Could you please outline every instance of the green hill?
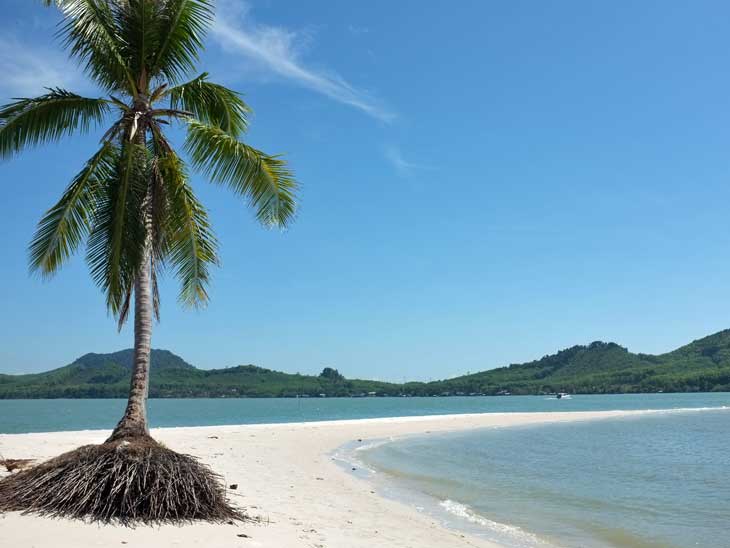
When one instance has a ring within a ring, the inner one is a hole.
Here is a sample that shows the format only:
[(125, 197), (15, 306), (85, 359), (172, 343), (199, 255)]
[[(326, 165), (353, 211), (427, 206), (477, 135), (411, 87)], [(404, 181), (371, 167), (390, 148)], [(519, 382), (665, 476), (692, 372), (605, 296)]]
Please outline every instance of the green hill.
[(525, 364), (514, 364), (509, 366), (428, 384), (442, 388), (442, 392), (457, 392), (494, 394), (505, 391), (515, 394), (531, 394), (564, 391), (576, 393), (618, 393), (649, 392), (730, 391), (730, 329), (698, 340), (671, 352), (659, 355), (635, 354), (615, 343), (594, 342), (587, 346), (579, 345)]
[[(696, 341), (671, 352), (659, 355), (635, 354), (615, 343), (596, 342), (572, 347), (534, 361), (435, 382), (413, 382), (402, 384), (344, 378), (335, 370), (327, 368), (318, 376), (283, 373), (249, 365), (210, 370), (199, 370), (167, 350), (153, 350), (150, 397), (294, 397), (388, 395), (433, 396), (513, 393), (518, 394), (536, 394), (563, 391), (578, 393), (682, 392), (691, 391), (730, 391), (730, 329)], [(132, 349), (109, 354), (86, 354), (67, 366), (43, 373), (23, 375), (0, 375), (0, 398), (93, 398), (126, 397), (132, 362)]]
[[(314, 397), (324, 394), (328, 396), (341, 396), (358, 395), (373, 391), (391, 390), (394, 385), (372, 381), (345, 380), (336, 370), (326, 368), (321, 376), (313, 376), (283, 373), (249, 365), (221, 369), (205, 370), (198, 369), (167, 350), (152, 350), (151, 361), (150, 396), (154, 398), (161, 397), (293, 397), (300, 395)], [(0, 375), (0, 399), (21, 398), (126, 398), (131, 374), (133, 351), (128, 349), (110, 354), (86, 354), (67, 366), (39, 374), (15, 375)]]

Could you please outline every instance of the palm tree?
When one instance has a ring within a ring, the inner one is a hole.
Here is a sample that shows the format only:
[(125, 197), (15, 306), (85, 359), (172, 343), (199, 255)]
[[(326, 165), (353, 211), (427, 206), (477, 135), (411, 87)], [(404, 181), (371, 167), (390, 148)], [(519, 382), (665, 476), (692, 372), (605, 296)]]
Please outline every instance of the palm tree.
[[(134, 362), (126, 411), (106, 443), (118, 454), (120, 447), (132, 446), (156, 456), (162, 449), (149, 438), (146, 407), (149, 379), (153, 315), (159, 316), (158, 277), (164, 269), (171, 270), (181, 283), (179, 300), (185, 307), (202, 307), (208, 300), (209, 267), (217, 263), (216, 244), (205, 209), (191, 189), (187, 165), (164, 132), (167, 125), (177, 122), (187, 128), (184, 150), (192, 168), (247, 200), (262, 225), (285, 227), (295, 213), (296, 182), (281, 157), (267, 155), (240, 140), (247, 129), (249, 108), (238, 93), (208, 80), (208, 75), (193, 73), (204, 36), (215, 15), (211, 0), (42, 0), (59, 8), (63, 17), (59, 32), (70, 54), (106, 95), (90, 99), (56, 87), (35, 98), (18, 99), (0, 109), (0, 160), (10, 158), (30, 147), (107, 125), (98, 148), (79, 171), (56, 204), (43, 216), (30, 246), (30, 267), (44, 276), (51, 276), (85, 243), (89, 270), (106, 297), (106, 305), (122, 327), (134, 302)], [(0, 509), (28, 509), (60, 515), (126, 520), (154, 520), (163, 517), (163, 509), (134, 507), (120, 499), (85, 506), (66, 504), (58, 501), (59, 480), (48, 479), (61, 466), (55, 462), (53, 471), (32, 469), (22, 481), (34, 479), (35, 493), (29, 494), (20, 480), (0, 482)], [(202, 511), (178, 508), (165, 508), (166, 518), (214, 517)], [(95, 467), (106, 452), (96, 449), (90, 457)], [(103, 469), (107, 476), (120, 475), (119, 469)], [(62, 461), (79, 463), (79, 452)], [(199, 465), (198, 478), (185, 480), (194, 482), (207, 473)], [(117, 484), (109, 484), (112, 499)]]

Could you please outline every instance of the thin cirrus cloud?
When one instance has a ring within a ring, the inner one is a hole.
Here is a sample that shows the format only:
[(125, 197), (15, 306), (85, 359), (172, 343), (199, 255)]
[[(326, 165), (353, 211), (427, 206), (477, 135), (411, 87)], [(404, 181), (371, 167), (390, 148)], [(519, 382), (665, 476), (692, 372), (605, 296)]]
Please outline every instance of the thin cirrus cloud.
[(411, 176), (416, 170), (432, 169), (428, 166), (412, 162), (405, 159), (399, 147), (391, 146), (385, 147), (384, 151), (385, 159), (389, 162), (399, 175), (404, 176)]
[(365, 91), (356, 88), (337, 74), (307, 67), (301, 60), (301, 51), (309, 38), (306, 34), (294, 32), (284, 28), (266, 25), (254, 21), (250, 15), (250, 7), (244, 2), (232, 2), (228, 0), (219, 4), (218, 15), (212, 29), (212, 37), (223, 49), (232, 54), (240, 55), (268, 72), (357, 109), (383, 122), (391, 122), (395, 116), (393, 112)]
[(12, 38), (0, 37), (0, 72), (3, 76), (0, 80), (0, 98), (5, 99), (17, 97), (31, 97), (44, 93), (46, 87), (54, 87), (73, 88), (83, 83), (80, 72), (62, 53), (49, 49), (35, 47)]

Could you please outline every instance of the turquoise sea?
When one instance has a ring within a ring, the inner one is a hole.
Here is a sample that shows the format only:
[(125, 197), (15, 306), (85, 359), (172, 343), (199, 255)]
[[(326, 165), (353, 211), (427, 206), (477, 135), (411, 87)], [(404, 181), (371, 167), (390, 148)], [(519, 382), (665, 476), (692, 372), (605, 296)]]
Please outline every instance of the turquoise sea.
[[(707, 393), (703, 394), (644, 394), (576, 396), (566, 401), (537, 396), (389, 398), (378, 398), (202, 399), (154, 399), (149, 401), (149, 419), (153, 427), (198, 426), (235, 424), (272, 423), (465, 413), (665, 409), (730, 406), (730, 393)], [(56, 399), (52, 400), (0, 400), (0, 433), (14, 433), (113, 428), (123, 411), (126, 401), (119, 399)]]
[(730, 408), (660, 412), (624, 418), (473, 431), (466, 433), (435, 435), (374, 444), (372, 449), (358, 452), (357, 459), (373, 472), (372, 479), (384, 494), (405, 500), (449, 525), (515, 548), (561, 547), (574, 548), (728, 548), (730, 542)]
[[(562, 547), (573, 548), (730, 548), (730, 393), (672, 394), (580, 396), (562, 400), (540, 396), (417, 398), (245, 399), (170, 399), (149, 401), (152, 426), (183, 426), (291, 422), (462, 413), (622, 410), (658, 410), (638, 416), (561, 424), (491, 429), (388, 440), (373, 440), (367, 450), (349, 454), (364, 466), (381, 493), (404, 500), (449, 525), (492, 539), (512, 548)], [(0, 400), (0, 434), (10, 433), (112, 428), (124, 409), (124, 400)]]

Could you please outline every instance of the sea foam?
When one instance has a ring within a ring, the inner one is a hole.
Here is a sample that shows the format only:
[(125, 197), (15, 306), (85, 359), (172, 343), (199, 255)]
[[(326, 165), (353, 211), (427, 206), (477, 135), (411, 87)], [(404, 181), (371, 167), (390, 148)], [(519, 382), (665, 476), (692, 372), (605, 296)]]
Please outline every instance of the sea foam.
[(522, 529), (516, 526), (500, 523), (489, 519), (477, 513), (469, 506), (447, 498), (439, 503), (440, 507), (450, 514), (456, 517), (485, 528), (491, 531), (508, 537), (517, 541), (519, 546), (538, 547), (547, 547), (551, 545), (543, 541), (537, 536)]

